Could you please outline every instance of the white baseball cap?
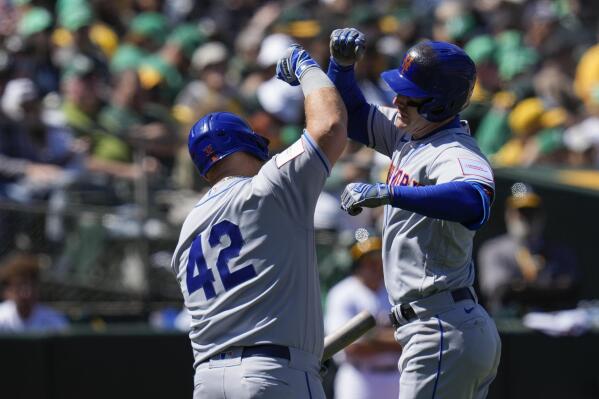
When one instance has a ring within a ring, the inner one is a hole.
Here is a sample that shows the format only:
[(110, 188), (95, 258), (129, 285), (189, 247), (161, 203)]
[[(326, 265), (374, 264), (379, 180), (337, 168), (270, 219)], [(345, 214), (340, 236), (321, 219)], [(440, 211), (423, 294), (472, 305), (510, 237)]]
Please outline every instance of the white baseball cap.
[(274, 77), (262, 83), (258, 88), (256, 93), (259, 104), (265, 111), (273, 115), (283, 122), (291, 124), (298, 123), (301, 117), (303, 101), (303, 95), (299, 86), (292, 86)]
[(589, 117), (580, 123), (569, 128), (564, 132), (563, 139), (564, 145), (570, 150), (576, 152), (583, 152), (594, 146), (599, 146), (599, 118), (595, 117)]
[(192, 57), (192, 64), (195, 70), (201, 71), (207, 66), (217, 64), (227, 60), (228, 56), (228, 51), (226, 47), (223, 43), (214, 41), (206, 43), (199, 47), (194, 53)]
[(1, 101), (1, 106), (4, 113), (10, 118), (16, 121), (21, 121), (24, 117), (24, 113), (23, 104), (29, 101), (36, 99), (39, 95), (34, 83), (31, 79), (25, 78), (18, 78), (9, 81), (6, 85)]
[(286, 49), (294, 42), (290, 36), (280, 33), (276, 33), (268, 36), (262, 42), (259, 53), (257, 57), (257, 63), (263, 67), (268, 67), (276, 64), (279, 59), (284, 55)]

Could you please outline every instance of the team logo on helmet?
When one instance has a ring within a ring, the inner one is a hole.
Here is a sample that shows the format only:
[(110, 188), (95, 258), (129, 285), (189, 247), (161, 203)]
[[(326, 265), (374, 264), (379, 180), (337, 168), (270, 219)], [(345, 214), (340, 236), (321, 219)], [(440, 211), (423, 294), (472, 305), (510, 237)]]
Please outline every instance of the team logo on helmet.
[(405, 57), (402, 64), (401, 71), (402, 74), (406, 73), (409, 69), (411, 65), (414, 60), (414, 56), (412, 54), (408, 53)]
[(210, 161), (214, 161), (218, 160), (218, 156), (216, 155), (214, 150), (211, 144), (210, 144), (205, 148), (204, 147), (203, 151), (207, 157), (208, 157), (212, 160)]

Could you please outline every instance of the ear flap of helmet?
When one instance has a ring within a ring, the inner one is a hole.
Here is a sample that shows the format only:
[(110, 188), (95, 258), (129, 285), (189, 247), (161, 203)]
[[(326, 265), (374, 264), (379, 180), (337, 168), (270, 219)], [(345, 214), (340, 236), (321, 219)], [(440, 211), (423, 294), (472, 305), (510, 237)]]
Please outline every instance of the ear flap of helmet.
[(421, 116), (427, 120), (433, 122), (438, 122), (448, 118), (457, 114), (468, 106), (470, 97), (474, 86), (473, 81), (465, 92), (462, 87), (457, 87), (453, 90), (449, 91), (443, 95), (437, 95), (432, 97), (431, 100), (426, 102), (419, 106), (418, 111)]

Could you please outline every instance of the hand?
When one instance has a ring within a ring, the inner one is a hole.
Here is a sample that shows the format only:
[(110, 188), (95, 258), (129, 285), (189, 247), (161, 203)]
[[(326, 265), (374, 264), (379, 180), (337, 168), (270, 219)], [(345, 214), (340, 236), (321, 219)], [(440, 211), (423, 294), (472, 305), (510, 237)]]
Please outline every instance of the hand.
[(345, 188), (341, 196), (341, 208), (349, 214), (353, 216), (357, 215), (362, 211), (362, 207), (372, 208), (387, 204), (390, 202), (390, 198), (388, 186), (382, 183), (373, 184), (361, 183), (350, 183)]
[(337, 29), (332, 32), (330, 38), (330, 51), (331, 55), (337, 63), (342, 66), (349, 66), (360, 60), (364, 53), (366, 40), (364, 34), (355, 28), (345, 28), (341, 29)]
[(299, 80), (303, 73), (310, 68), (319, 67), (319, 66), (311, 57), (309, 53), (298, 44), (292, 44), (286, 51), (286, 55), (277, 61), (276, 72), (276, 76), (277, 78), (286, 82), (292, 86), (296, 86), (300, 84)]
[(64, 171), (62, 168), (52, 164), (35, 163), (31, 163), (27, 165), (25, 173), (28, 180), (33, 183), (51, 183), (59, 180), (64, 177)]

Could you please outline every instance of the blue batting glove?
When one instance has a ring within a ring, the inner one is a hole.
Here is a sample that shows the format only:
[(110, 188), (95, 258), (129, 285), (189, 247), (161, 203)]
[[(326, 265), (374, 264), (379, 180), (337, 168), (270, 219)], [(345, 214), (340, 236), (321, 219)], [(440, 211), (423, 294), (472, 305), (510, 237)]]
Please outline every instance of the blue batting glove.
[(341, 209), (354, 216), (360, 213), (363, 207), (373, 208), (390, 203), (390, 195), (388, 185), (381, 183), (374, 184), (360, 183), (350, 183), (345, 188), (341, 196)]
[(277, 78), (286, 82), (292, 86), (296, 86), (300, 84), (299, 79), (309, 68), (320, 67), (311, 57), (309, 53), (298, 44), (292, 44), (286, 51), (286, 55), (277, 61), (276, 72), (276, 76)]
[(360, 60), (364, 54), (366, 41), (364, 34), (355, 28), (345, 28), (341, 29), (337, 29), (332, 32), (330, 38), (330, 49), (331, 55), (337, 64), (344, 66), (349, 66)]

